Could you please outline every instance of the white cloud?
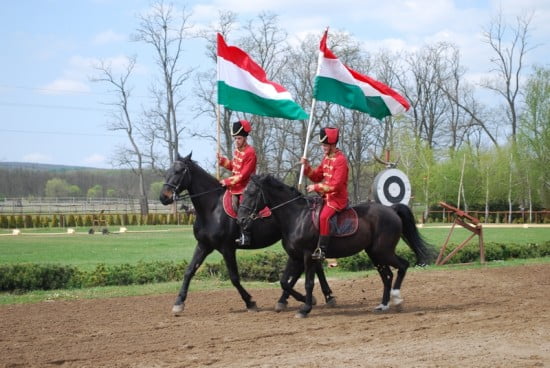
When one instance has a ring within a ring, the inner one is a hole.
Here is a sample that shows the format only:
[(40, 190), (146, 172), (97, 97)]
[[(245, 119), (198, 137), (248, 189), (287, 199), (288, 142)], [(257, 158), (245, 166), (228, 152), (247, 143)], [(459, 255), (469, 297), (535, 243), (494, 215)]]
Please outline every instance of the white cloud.
[(111, 43), (125, 42), (127, 39), (126, 35), (114, 32), (113, 30), (108, 30), (98, 34), (93, 37), (92, 42), (95, 45), (105, 45)]
[(23, 162), (42, 163), (52, 163), (53, 161), (52, 157), (46, 154), (40, 153), (35, 153), (30, 153), (23, 156), (22, 159)]
[(61, 94), (80, 93), (85, 93), (90, 91), (90, 87), (85, 83), (81, 81), (72, 79), (67, 79), (61, 78), (56, 80), (46, 85), (41, 87), (41, 93), (46, 94), (50, 94), (57, 95)]
[(87, 157), (83, 160), (87, 165), (98, 166), (104, 166), (106, 163), (106, 158), (105, 156), (101, 154), (96, 153)]

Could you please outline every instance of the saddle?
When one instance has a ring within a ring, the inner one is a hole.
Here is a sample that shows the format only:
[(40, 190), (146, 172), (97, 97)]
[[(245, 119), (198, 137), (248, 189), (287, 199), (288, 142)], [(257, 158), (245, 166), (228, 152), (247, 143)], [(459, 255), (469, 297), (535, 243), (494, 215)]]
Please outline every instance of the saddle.
[[(355, 234), (358, 228), (358, 217), (356, 211), (351, 207), (350, 207), (338, 212), (329, 219), (330, 235), (334, 237), (346, 237)], [(322, 197), (307, 197), (310, 202), (312, 218), (313, 223), (316, 229), (319, 229), (319, 216), (323, 203)]]
[[(223, 207), (226, 214), (232, 218), (236, 219), (237, 218), (237, 214), (232, 205), (232, 196), (228, 189), (226, 190), (223, 196), (222, 203), (223, 201)], [(267, 207), (263, 208), (265, 209), (260, 210), (258, 214), (260, 218), (263, 218), (271, 216), (271, 210)], [(242, 200), (242, 195), (241, 197), (241, 202)]]

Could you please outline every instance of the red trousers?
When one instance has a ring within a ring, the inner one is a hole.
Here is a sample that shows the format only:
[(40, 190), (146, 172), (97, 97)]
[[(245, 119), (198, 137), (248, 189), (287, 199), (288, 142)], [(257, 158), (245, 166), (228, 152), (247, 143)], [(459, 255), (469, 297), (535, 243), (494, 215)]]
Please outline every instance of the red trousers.
[(322, 236), (326, 236), (330, 235), (330, 231), (329, 222), (330, 218), (337, 212), (334, 208), (327, 206), (329, 205), (324, 205), (320, 213), (319, 218), (319, 225), (320, 235)]

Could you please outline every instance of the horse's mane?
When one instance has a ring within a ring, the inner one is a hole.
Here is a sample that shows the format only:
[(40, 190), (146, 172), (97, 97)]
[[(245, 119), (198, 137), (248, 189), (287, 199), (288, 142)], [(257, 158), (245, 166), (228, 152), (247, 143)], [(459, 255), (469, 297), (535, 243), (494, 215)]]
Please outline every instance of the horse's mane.
[(178, 160), (185, 164), (192, 172), (203, 175), (204, 177), (209, 179), (213, 183), (217, 183), (220, 187), (221, 185), (218, 180), (212, 175), (202, 168), (196, 161), (192, 159), (190, 155), (189, 155), (185, 157), (179, 157)]
[(294, 187), (288, 185), (281, 181), (281, 180), (270, 174), (265, 174), (261, 175), (256, 175), (256, 177), (258, 177), (262, 183), (265, 183), (279, 190), (284, 190), (289, 191), (292, 196), (301, 196), (303, 195), (299, 190)]

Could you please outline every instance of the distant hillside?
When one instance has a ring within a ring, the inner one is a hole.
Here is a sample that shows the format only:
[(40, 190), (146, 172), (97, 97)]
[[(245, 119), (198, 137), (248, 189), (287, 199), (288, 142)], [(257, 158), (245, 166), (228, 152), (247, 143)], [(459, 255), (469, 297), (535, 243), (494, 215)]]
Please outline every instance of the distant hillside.
[[(21, 197), (44, 197), (47, 182), (53, 178), (65, 180), (68, 184), (77, 186), (80, 190), (74, 197), (86, 197), (89, 189), (98, 185), (103, 189), (102, 197), (113, 196), (123, 198), (139, 198), (139, 182), (134, 172), (129, 169), (107, 169), (76, 166), (14, 162), (0, 162), (0, 198)], [(153, 183), (163, 180), (162, 176), (150, 170), (145, 170), (145, 182), (147, 189)], [(153, 194), (157, 196), (158, 192)]]
[(58, 172), (78, 170), (109, 170), (107, 169), (101, 169), (88, 167), (78, 166), (61, 165), (51, 164), (36, 163), (22, 162), (0, 162), (0, 168), (11, 169), (28, 169), (44, 171), (56, 171)]

